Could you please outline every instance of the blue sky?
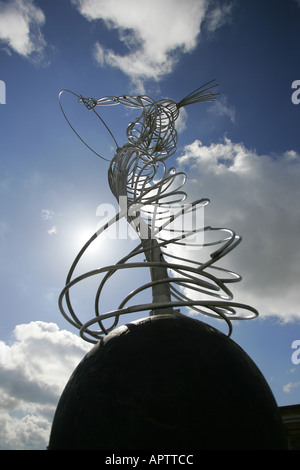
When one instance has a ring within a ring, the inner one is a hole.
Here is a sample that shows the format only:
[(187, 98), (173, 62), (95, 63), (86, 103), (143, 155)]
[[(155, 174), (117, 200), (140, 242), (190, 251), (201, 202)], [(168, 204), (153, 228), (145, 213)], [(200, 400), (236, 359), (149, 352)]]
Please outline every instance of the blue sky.
[[(145, 94), (157, 99), (168, 97), (178, 101), (191, 91), (212, 79), (217, 79), (220, 94), (215, 102), (189, 106), (183, 113), (177, 151), (170, 164), (184, 170), (189, 178), (185, 188), (191, 200), (207, 196), (211, 202), (204, 214), (207, 224), (232, 228), (243, 237), (242, 243), (224, 259), (227, 267), (240, 273), (244, 279), (233, 287), (234, 300), (247, 303), (259, 310), (259, 319), (234, 323), (232, 338), (252, 357), (268, 381), (279, 406), (300, 403), (300, 356), (291, 344), (300, 339), (299, 287), (300, 269), (299, 231), (300, 227), (299, 191), (300, 161), (299, 123), (300, 117), (299, 46), (300, 1), (294, 0), (253, 1), (149, 0), (9, 0), (0, 2), (0, 79), (3, 83), (0, 94), (0, 250), (1, 254), (0, 379), (0, 449), (38, 449), (46, 447), (54, 411), (61, 392), (73, 369), (91, 346), (79, 338), (78, 333), (60, 314), (57, 301), (70, 265), (81, 246), (101, 222), (97, 208), (103, 204), (115, 204), (107, 183), (107, 162), (98, 158), (82, 144), (68, 126), (59, 108), (58, 95), (62, 88), (96, 98), (108, 95)], [(110, 135), (68, 95), (63, 95), (65, 109), (81, 134), (103, 157), (112, 158), (114, 148)], [(119, 244), (106, 238), (93, 249), (82, 269), (110, 264), (132, 248), (134, 240), (124, 240)], [(125, 142), (125, 129), (132, 117), (128, 110), (114, 107), (105, 109), (102, 115), (121, 145)], [(80, 297), (78, 292), (75, 305), (85, 313), (88, 308), (87, 293)], [(115, 291), (112, 286), (104, 303), (104, 309), (110, 310)]]

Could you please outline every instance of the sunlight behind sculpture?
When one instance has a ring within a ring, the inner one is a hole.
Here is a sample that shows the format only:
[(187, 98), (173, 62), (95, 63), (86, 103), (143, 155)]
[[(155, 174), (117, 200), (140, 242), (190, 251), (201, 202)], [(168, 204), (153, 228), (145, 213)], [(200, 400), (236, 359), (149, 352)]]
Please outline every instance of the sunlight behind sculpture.
[[(215, 264), (240, 243), (241, 238), (231, 229), (206, 226), (202, 224), (195, 226), (196, 215), (210, 202), (206, 197), (189, 204), (185, 203), (187, 195), (182, 189), (186, 180), (186, 175), (166, 166), (166, 160), (176, 152), (177, 136), (175, 125), (181, 108), (195, 103), (213, 101), (216, 95), (212, 90), (216, 85), (209, 82), (178, 102), (166, 99), (156, 101), (147, 96), (109, 96), (98, 99), (85, 98), (70, 91), (89, 111), (94, 113), (111, 135), (116, 146), (116, 153), (109, 166), (108, 173), (108, 184), (120, 207), (119, 213), (95, 233), (80, 250), (71, 267), (59, 299), (59, 307), (64, 317), (79, 330), (83, 339), (95, 344), (116, 327), (121, 315), (149, 310), (150, 315), (156, 315), (177, 313), (181, 307), (190, 309), (196, 313), (226, 320), (229, 336), (233, 327), (230, 321), (257, 317), (258, 312), (250, 306), (232, 301), (233, 295), (227, 285), (241, 280), (239, 275)], [(139, 237), (140, 242), (136, 248), (116, 263), (74, 276), (75, 269), (87, 249), (94, 240), (123, 218), (132, 226)], [(108, 312), (102, 312), (101, 296), (108, 280), (120, 270), (128, 270), (129, 274), (140, 267), (150, 272), (150, 281), (137, 287), (122, 299)], [(95, 108), (117, 105), (135, 108), (141, 113), (127, 128), (127, 143), (120, 148), (112, 132)], [(79, 319), (71, 302), (70, 292), (78, 283), (95, 277), (100, 279), (95, 295), (95, 310), (92, 318), (84, 323)], [(61, 103), (61, 96), (64, 91), (60, 95), (60, 103), (64, 116), (78, 137), (100, 158), (109, 161), (89, 146), (80, 136), (68, 120)], [(150, 294), (149, 302), (134, 304), (134, 298), (142, 292)], [(114, 319), (110, 327), (104, 326), (104, 321), (110, 318)], [(146, 259), (142, 262), (137, 259), (142, 253)]]

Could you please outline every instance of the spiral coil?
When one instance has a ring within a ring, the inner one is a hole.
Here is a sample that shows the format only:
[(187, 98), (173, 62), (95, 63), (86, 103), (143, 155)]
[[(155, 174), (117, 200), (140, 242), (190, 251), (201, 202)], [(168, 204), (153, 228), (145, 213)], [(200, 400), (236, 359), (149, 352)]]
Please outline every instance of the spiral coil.
[[(176, 152), (177, 135), (175, 124), (180, 108), (194, 103), (213, 100), (216, 96), (211, 91), (211, 82), (188, 95), (178, 103), (170, 100), (155, 101), (145, 96), (137, 96), (105, 97), (97, 100), (92, 98), (87, 99), (73, 93), (90, 111), (95, 112), (111, 134), (117, 146), (115, 157), (111, 160), (108, 172), (108, 180), (111, 191), (118, 201), (123, 201), (118, 214), (94, 233), (82, 248), (75, 259), (69, 271), (64, 288), (59, 296), (59, 307), (64, 317), (75, 327), (79, 329), (81, 337), (91, 343), (96, 343), (117, 326), (120, 316), (143, 311), (150, 311), (152, 315), (161, 314), (176, 314), (180, 307), (215, 318), (222, 318), (228, 324), (228, 336), (232, 331), (232, 320), (249, 319), (257, 316), (258, 312), (250, 306), (232, 301), (233, 296), (227, 285), (241, 280), (238, 274), (214, 265), (240, 243), (242, 238), (229, 229), (205, 226), (201, 223), (197, 226), (193, 221), (197, 220), (197, 216), (209, 202), (206, 197), (185, 205), (187, 194), (182, 190), (187, 176), (173, 168), (167, 169), (165, 161)], [(75, 269), (88, 247), (112, 225), (121, 221), (124, 217), (133, 228), (141, 241), (138, 246), (115, 264), (92, 270), (74, 278)], [(126, 295), (114, 310), (104, 313), (100, 311), (101, 297), (107, 282), (115, 273), (126, 270), (130, 273), (137, 268), (147, 269), (150, 273), (150, 280)], [(96, 106), (109, 106), (118, 104), (141, 109), (143, 113), (127, 127), (127, 143), (120, 148), (109, 128), (95, 110)], [(86, 322), (81, 322), (74, 311), (70, 296), (71, 288), (86, 279), (102, 275), (95, 296), (95, 316)], [(152, 301), (145, 303), (128, 305), (138, 295), (147, 290), (152, 292)], [(204, 261), (198, 258), (206, 250), (210, 250)], [(109, 328), (103, 324), (108, 319), (114, 319)], [(135, 260), (142, 254), (146, 257), (143, 262)]]

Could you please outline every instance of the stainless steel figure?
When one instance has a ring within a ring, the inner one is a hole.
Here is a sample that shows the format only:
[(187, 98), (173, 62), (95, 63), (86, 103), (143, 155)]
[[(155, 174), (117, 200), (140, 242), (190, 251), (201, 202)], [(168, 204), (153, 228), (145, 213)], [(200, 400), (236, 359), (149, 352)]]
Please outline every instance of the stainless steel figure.
[[(187, 176), (172, 167), (168, 169), (165, 162), (176, 152), (177, 139), (176, 122), (181, 108), (195, 103), (215, 100), (216, 94), (211, 91), (216, 85), (210, 81), (178, 102), (166, 99), (156, 101), (147, 96), (109, 96), (98, 99), (86, 98), (71, 92), (88, 110), (96, 115), (109, 131), (116, 145), (116, 153), (108, 168), (108, 181), (110, 189), (118, 202), (122, 201), (120, 212), (93, 235), (79, 252), (72, 265), (59, 299), (59, 307), (64, 317), (80, 331), (82, 338), (94, 344), (117, 326), (120, 315), (148, 310), (151, 315), (177, 313), (181, 307), (191, 309), (197, 313), (224, 319), (228, 326), (228, 335), (232, 330), (231, 320), (255, 318), (259, 313), (250, 306), (232, 301), (233, 296), (227, 285), (241, 280), (239, 275), (220, 267), (215, 264), (241, 242), (241, 237), (229, 229), (206, 226), (202, 223), (195, 225), (196, 216), (210, 201), (205, 197), (189, 204), (185, 203), (187, 195), (182, 189)], [(139, 235), (140, 243), (133, 251), (113, 265), (95, 269), (74, 278), (74, 273), (79, 261), (91, 243), (113, 224), (118, 222), (124, 217)], [(109, 312), (101, 313), (101, 295), (107, 281), (119, 270), (141, 268), (150, 269), (150, 280), (127, 295)], [(95, 297), (95, 310), (93, 318), (82, 323), (77, 316), (70, 299), (70, 289), (81, 281), (98, 275), (102, 275)], [(121, 147), (99, 113), (99, 107), (121, 105), (140, 110), (140, 114), (127, 128), (127, 142)], [(136, 295), (150, 289), (153, 297), (147, 303), (127, 305)], [(114, 318), (110, 327), (104, 326), (104, 320)], [(145, 257), (145, 261), (136, 261), (141, 252)], [(78, 136), (83, 141), (70, 123), (61, 105), (65, 117)], [(85, 143), (98, 156), (109, 161)]]

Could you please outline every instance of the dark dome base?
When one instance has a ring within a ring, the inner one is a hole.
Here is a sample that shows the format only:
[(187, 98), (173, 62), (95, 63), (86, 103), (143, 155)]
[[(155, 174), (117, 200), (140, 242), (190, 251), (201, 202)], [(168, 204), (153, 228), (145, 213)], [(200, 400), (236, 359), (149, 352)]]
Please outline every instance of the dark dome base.
[(118, 328), (95, 346), (85, 357), (74, 371), (60, 399), (53, 422), (48, 450), (164, 450), (263, 449), (288, 449), (278, 408), (272, 393), (262, 374), (250, 358), (236, 343), (219, 331), (199, 321), (180, 315), (169, 316), (160, 315), (145, 318)]

